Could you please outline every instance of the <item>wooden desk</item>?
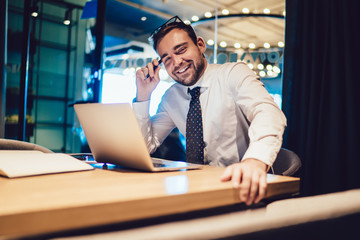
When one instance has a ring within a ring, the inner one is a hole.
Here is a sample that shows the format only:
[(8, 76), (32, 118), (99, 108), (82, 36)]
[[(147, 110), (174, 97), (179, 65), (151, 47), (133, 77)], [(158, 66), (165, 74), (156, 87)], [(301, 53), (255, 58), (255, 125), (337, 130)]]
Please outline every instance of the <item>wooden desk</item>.
[[(235, 204), (240, 202), (237, 193), (232, 187), (231, 182), (223, 182), (219, 180), (224, 168), (205, 166), (202, 170), (156, 173), (150, 173), (119, 170), (106, 170), (96, 169), (92, 171), (48, 175), (14, 179), (8, 179), (0, 177), (0, 238), (28, 236), (75, 229), (129, 221), (217, 207)], [(299, 189), (299, 178), (268, 175), (268, 186), (266, 198), (286, 194), (297, 193)]]

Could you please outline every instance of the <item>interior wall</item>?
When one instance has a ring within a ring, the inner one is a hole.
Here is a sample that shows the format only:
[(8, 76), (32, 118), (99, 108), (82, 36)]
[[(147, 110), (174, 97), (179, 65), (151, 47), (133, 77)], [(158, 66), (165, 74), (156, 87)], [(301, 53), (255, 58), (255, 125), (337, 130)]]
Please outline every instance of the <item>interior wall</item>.
[[(28, 103), (26, 122), (26, 140), (46, 147), (56, 152), (80, 152), (81, 141), (73, 126), (76, 122), (73, 109), (70, 105), (80, 96), (82, 91), (83, 71), (85, 52), (85, 33), (87, 21), (80, 19), (82, 7), (87, 0), (73, 1), (78, 7), (72, 8), (71, 24), (67, 26), (63, 24), (65, 13), (71, 7), (71, 1), (67, 1), (70, 5), (54, 4), (50, 1), (38, 1), (39, 16), (30, 19), (31, 34), (30, 49)], [(8, 58), (7, 68), (8, 72), (7, 81), (7, 97), (5, 138), (17, 139), (18, 108), (19, 104), (18, 100), (20, 80), (21, 41), (23, 29), (22, 23), (24, 0), (17, 0), (9, 2), (9, 24), (8, 31), (9, 35)]]

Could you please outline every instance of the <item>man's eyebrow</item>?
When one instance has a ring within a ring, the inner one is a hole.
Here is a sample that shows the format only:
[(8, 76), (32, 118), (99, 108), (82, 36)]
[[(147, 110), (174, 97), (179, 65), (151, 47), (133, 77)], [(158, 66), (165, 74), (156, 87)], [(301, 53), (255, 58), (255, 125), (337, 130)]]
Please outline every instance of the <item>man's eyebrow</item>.
[[(184, 42), (179, 44), (175, 46), (174, 46), (173, 50), (175, 50), (175, 51), (179, 48), (185, 45), (187, 45), (187, 42)], [(167, 56), (168, 56), (168, 53), (164, 53), (161, 57), (161, 59), (162, 59)]]
[(175, 50), (185, 45), (187, 45), (187, 42), (182, 42), (184, 43), (181, 43), (177, 45), (173, 48)]
[(166, 53), (165, 53), (161, 56), (159, 57), (162, 59), (163, 59), (167, 56), (169, 55)]

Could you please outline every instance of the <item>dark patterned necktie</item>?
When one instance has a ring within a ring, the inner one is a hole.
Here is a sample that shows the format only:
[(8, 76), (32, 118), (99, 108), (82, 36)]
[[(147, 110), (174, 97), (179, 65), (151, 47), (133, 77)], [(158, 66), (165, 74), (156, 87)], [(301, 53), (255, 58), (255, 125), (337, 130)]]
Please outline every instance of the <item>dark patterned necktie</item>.
[(197, 87), (192, 90), (188, 89), (188, 93), (190, 93), (191, 97), (187, 118), (186, 127), (186, 156), (187, 162), (202, 164), (204, 164), (204, 147), (205, 145), (203, 139), (203, 132), (202, 115), (199, 97), (200, 95), (200, 87)]

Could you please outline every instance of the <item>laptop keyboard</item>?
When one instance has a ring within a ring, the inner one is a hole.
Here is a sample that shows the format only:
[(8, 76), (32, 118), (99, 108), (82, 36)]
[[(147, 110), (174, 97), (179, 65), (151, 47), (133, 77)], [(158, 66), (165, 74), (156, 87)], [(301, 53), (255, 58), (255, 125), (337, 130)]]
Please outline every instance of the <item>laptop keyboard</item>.
[(189, 164), (185, 162), (179, 161), (175, 161), (167, 160), (156, 158), (152, 158), (152, 162), (154, 167), (157, 168), (162, 168), (169, 169), (174, 168), (181, 169), (190, 167), (192, 165), (196, 168), (200, 168), (201, 165), (193, 164)]
[(162, 168), (174, 166), (173, 165), (171, 161), (166, 161), (162, 159), (156, 158), (152, 158), (152, 162), (154, 167), (158, 168)]
[(161, 167), (166, 167), (167, 165), (162, 163), (154, 162), (153, 161), (153, 166), (158, 168)]

